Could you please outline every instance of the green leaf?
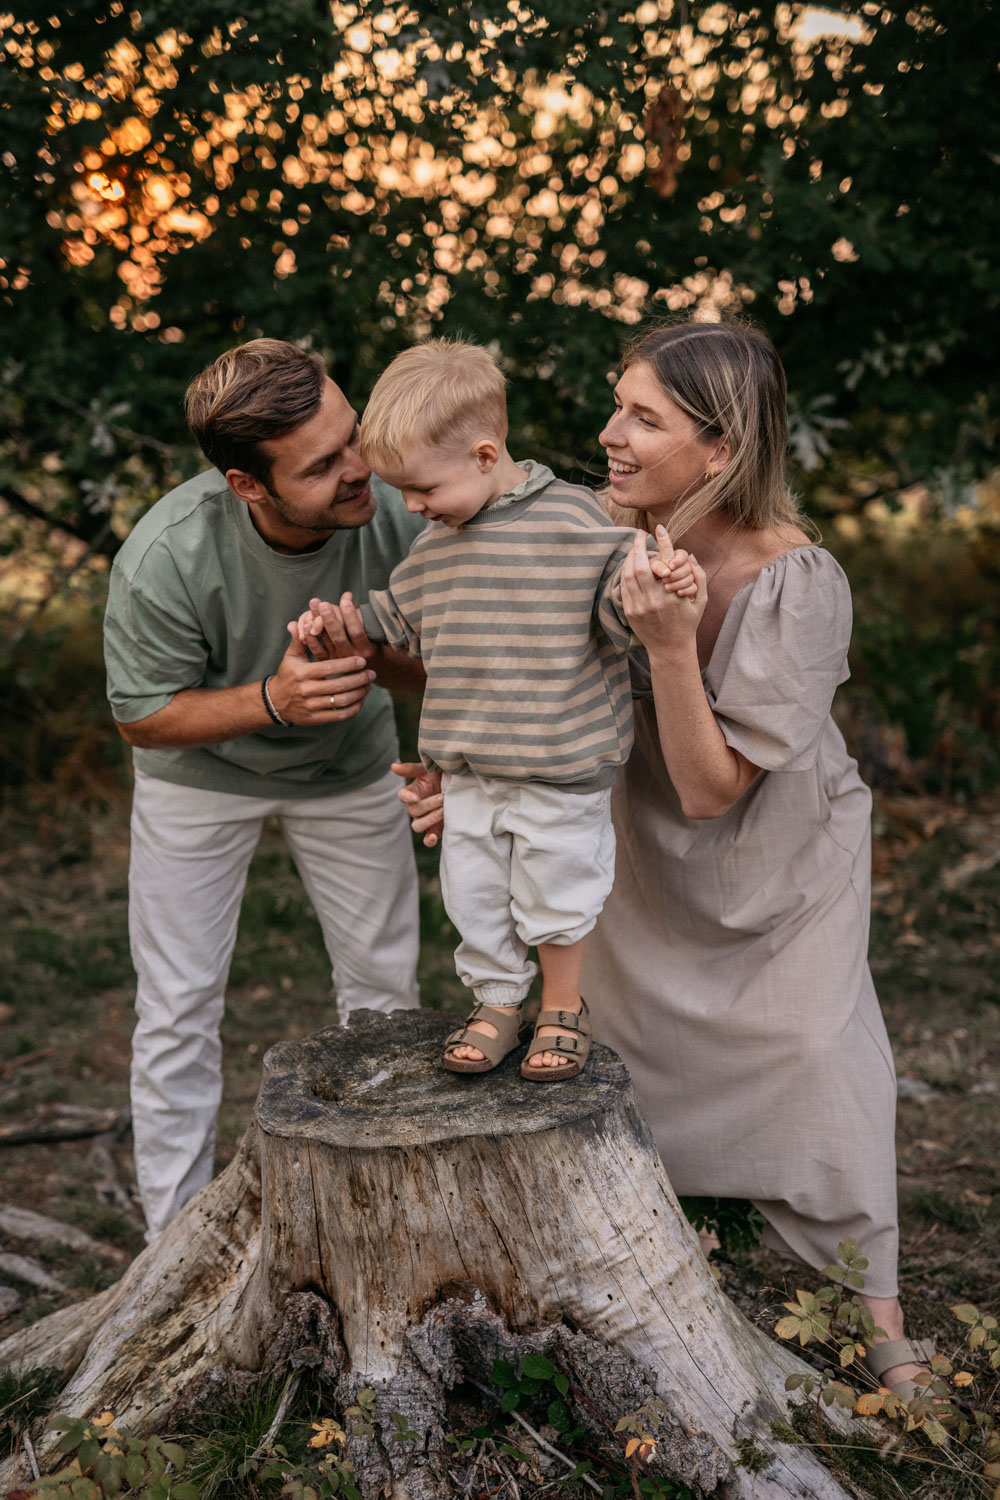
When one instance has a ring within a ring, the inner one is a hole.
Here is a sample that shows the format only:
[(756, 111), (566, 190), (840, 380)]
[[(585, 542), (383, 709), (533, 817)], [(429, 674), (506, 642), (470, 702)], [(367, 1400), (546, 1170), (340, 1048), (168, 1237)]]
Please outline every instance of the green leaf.
[(507, 1439), (498, 1441), (497, 1446), (498, 1452), (519, 1462), (529, 1461), (528, 1456), (514, 1444)]
[(125, 1476), (130, 1487), (134, 1488), (138, 1486), (145, 1477), (147, 1471), (145, 1461), (141, 1453), (132, 1452), (127, 1455), (125, 1462)]
[(506, 1360), (498, 1359), (494, 1363), (492, 1369), (492, 1378), (495, 1384), (503, 1388), (515, 1386), (517, 1377), (513, 1368)]
[(502, 1413), (506, 1413), (516, 1409), (520, 1401), (520, 1393), (516, 1390), (508, 1390), (502, 1397), (500, 1405), (500, 1409)]
[(945, 1428), (933, 1417), (926, 1417), (922, 1424), (922, 1429), (926, 1435), (935, 1446), (942, 1447), (948, 1443), (948, 1434)]
[(960, 1304), (951, 1307), (950, 1310), (953, 1314), (961, 1323), (968, 1324), (974, 1324), (978, 1322), (979, 1318), (979, 1313), (977, 1308), (971, 1304)]
[(568, 1377), (561, 1371), (557, 1371), (553, 1378), (553, 1383), (558, 1392), (564, 1396), (568, 1395), (570, 1384)]
[(535, 1380), (542, 1381), (552, 1380), (556, 1373), (555, 1368), (549, 1360), (543, 1356), (536, 1353), (530, 1353), (522, 1357), (520, 1364), (520, 1370), (521, 1374)]
[(102, 1452), (94, 1465), (94, 1477), (101, 1486), (105, 1496), (114, 1497), (120, 1494), (125, 1476), (125, 1457), (120, 1454)]
[(549, 1423), (560, 1432), (570, 1423), (570, 1414), (566, 1403), (560, 1398), (549, 1403), (547, 1410), (547, 1418)]
[(85, 1471), (94, 1465), (101, 1452), (100, 1444), (94, 1438), (88, 1438), (80, 1444), (77, 1455), (82, 1469)]

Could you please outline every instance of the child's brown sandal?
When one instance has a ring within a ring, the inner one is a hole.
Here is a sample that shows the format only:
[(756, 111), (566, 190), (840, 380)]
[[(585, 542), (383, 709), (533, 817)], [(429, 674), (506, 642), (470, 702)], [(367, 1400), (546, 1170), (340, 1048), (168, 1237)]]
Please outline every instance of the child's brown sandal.
[[(592, 1031), (586, 1001), (581, 1001), (581, 1013), (559, 1010), (543, 1010), (536, 1018), (534, 1035), (520, 1069), (522, 1077), (530, 1081), (552, 1081), (572, 1078), (580, 1074), (586, 1065), (591, 1047)], [(530, 1058), (548, 1051), (569, 1060), (556, 1066), (532, 1065)], [(563, 1034), (544, 1036), (538, 1036), (539, 1027), (558, 1026)]]
[[(526, 1038), (528, 1029), (522, 1018), (522, 1005), (507, 1008), (509, 1014), (499, 1008), (477, 1005), (470, 1014), (464, 1026), (449, 1035), (444, 1044), (443, 1066), (446, 1070), (458, 1073), (476, 1074), (491, 1071), (516, 1047)], [(474, 1047), (484, 1055), (481, 1060), (452, 1057), (454, 1049), (464, 1045)], [(494, 1026), (497, 1036), (470, 1029), (472, 1023), (479, 1021)]]

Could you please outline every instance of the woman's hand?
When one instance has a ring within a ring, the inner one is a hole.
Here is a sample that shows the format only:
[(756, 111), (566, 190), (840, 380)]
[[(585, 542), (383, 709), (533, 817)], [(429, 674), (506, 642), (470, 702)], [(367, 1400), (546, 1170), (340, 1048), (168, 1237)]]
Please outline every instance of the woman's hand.
[(707, 602), (706, 578), (696, 559), (683, 551), (675, 551), (666, 528), (658, 524), (656, 534), (659, 556), (651, 559), (648, 554), (645, 534), (638, 534), (622, 571), (622, 598), (626, 616), (633, 631), (651, 655), (683, 657), (695, 646), (697, 629)]
[(429, 848), (437, 845), (443, 831), (443, 813), (444, 799), (441, 789), (441, 777), (439, 771), (427, 769), (421, 762), (413, 763), (393, 763), (391, 768), (394, 773), (407, 779), (408, 785), (399, 791), (398, 798), (406, 806), (414, 833), (423, 833), (423, 843)]

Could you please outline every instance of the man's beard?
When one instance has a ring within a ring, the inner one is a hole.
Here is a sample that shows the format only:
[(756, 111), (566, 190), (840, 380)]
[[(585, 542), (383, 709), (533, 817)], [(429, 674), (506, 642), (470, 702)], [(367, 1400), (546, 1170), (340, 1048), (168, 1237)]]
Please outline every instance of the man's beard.
[(337, 491), (326, 516), (318, 517), (313, 514), (304, 517), (295, 505), (267, 486), (267, 493), (274, 510), (285, 523), (308, 532), (327, 533), (335, 529), (356, 529), (366, 524), (371, 517), (368, 513), (362, 518), (346, 518), (340, 513), (369, 489), (370, 479), (343, 494)]

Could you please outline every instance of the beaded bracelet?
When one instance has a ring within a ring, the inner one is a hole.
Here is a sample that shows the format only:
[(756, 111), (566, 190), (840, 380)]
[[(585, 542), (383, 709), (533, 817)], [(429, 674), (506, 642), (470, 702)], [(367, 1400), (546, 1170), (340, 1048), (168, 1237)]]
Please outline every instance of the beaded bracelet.
[(282, 727), (291, 727), (290, 722), (281, 717), (273, 705), (268, 689), (268, 685), (274, 674), (270, 674), (261, 681), (261, 694), (264, 707), (273, 722)]

